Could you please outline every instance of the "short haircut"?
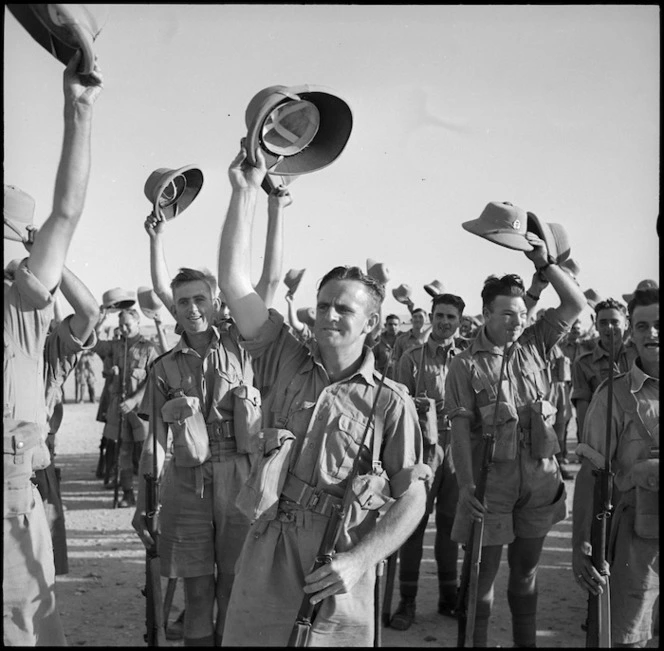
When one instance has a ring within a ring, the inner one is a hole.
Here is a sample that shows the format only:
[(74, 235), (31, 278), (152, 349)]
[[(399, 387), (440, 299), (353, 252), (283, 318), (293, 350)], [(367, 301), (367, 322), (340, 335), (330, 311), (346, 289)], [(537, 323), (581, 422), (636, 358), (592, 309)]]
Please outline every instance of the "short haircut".
[(442, 293), (444, 294), (439, 294), (433, 298), (431, 310), (432, 314), (434, 313), (436, 306), (441, 304), (450, 305), (457, 309), (460, 317), (462, 316), (465, 308), (465, 303), (462, 298), (456, 295), (448, 293)]
[(608, 298), (597, 303), (594, 311), (597, 316), (601, 310), (614, 309), (620, 311), (625, 317), (627, 314), (627, 309), (624, 304), (612, 298)]
[(639, 306), (648, 306), (654, 304), (659, 304), (659, 289), (655, 288), (646, 288), (648, 289), (636, 290), (628, 304), (627, 308), (630, 319), (632, 318), (635, 308)]
[(386, 316), (385, 320), (386, 324), (390, 319), (396, 319), (400, 322), (401, 320), (399, 316), (395, 314), (388, 314), (390, 315)]
[(118, 316), (118, 318), (122, 317), (124, 315), (130, 316), (134, 318), (136, 321), (140, 321), (140, 316), (138, 312), (135, 308), (126, 308), (122, 310), (121, 310)]
[(372, 300), (372, 307), (374, 311), (379, 311), (385, 296), (385, 288), (383, 284), (378, 282), (374, 278), (363, 272), (361, 268), (354, 266), (337, 266), (328, 272), (321, 280), (318, 287), (318, 292), (320, 292), (324, 285), (333, 280), (350, 280), (357, 281), (363, 284)]
[(180, 268), (178, 272), (171, 282), (170, 285), (172, 292), (175, 293), (176, 288), (184, 284), (192, 282), (201, 281), (208, 285), (212, 299), (216, 297), (218, 292), (217, 279), (206, 269), (201, 270), (183, 267), (185, 268)]
[(496, 297), (499, 296), (518, 297), (525, 298), (525, 287), (522, 278), (515, 274), (507, 274), (500, 277), (493, 275), (489, 276), (485, 281), (481, 294), (483, 308), (490, 309)]
[(424, 317), (426, 319), (427, 314), (425, 310), (422, 308), (416, 308), (412, 311), (411, 316), (413, 316), (418, 313), (421, 313)]

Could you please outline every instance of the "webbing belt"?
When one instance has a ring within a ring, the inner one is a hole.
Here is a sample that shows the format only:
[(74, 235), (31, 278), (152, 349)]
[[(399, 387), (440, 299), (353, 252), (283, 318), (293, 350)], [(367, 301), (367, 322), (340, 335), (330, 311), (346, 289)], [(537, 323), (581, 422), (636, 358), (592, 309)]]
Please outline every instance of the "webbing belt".
[(335, 508), (339, 508), (342, 502), (342, 498), (334, 496), (322, 490), (317, 490), (312, 486), (301, 480), (289, 472), (286, 479), (280, 498), (286, 499), (300, 506), (304, 509), (329, 517)]

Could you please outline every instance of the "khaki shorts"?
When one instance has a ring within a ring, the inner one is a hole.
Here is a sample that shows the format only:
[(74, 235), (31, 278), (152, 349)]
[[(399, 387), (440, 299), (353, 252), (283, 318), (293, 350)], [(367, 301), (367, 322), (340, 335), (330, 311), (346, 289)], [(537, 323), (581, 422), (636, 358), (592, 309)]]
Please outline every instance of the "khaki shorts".
[(611, 612), (612, 643), (630, 644), (651, 639), (653, 612), (654, 605), (659, 593), (659, 539), (642, 539), (634, 533), (634, 506), (619, 503), (612, 517), (609, 551), (610, 569)]
[[(521, 442), (515, 461), (496, 462), (491, 466), (488, 477), (485, 501), (488, 511), (485, 516), (483, 546), (510, 544), (517, 538), (543, 538), (555, 524), (566, 517), (566, 493), (559, 466), (555, 458), (532, 460), (529, 448)], [(472, 521), (468, 512), (457, 507), (451, 538), (458, 543), (466, 543), (470, 533)]]
[(235, 500), (241, 486), (247, 481), (249, 474), (249, 463), (247, 455), (228, 450), (214, 461), (210, 460), (198, 467), (190, 468), (179, 467), (173, 458), (166, 468), (161, 491), (161, 535), (159, 540), (162, 576), (187, 578), (215, 574), (215, 566), (220, 573), (232, 574), (250, 525), (249, 520), (235, 507)]
[(36, 486), (30, 484), (34, 507), (28, 512), (3, 518), (4, 539), (3, 554), (3, 640), (5, 646), (65, 646), (66, 642), (55, 598), (55, 572), (51, 537), (41, 497)]

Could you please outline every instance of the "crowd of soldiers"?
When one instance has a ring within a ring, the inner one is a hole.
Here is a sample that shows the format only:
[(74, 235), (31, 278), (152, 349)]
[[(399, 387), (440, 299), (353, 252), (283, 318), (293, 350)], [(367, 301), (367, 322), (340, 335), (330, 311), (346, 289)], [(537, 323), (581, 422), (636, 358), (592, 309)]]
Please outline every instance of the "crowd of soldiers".
[[(495, 580), (506, 544), (509, 570), (507, 590), (515, 646), (535, 646), (538, 599), (537, 570), (546, 534), (566, 516), (566, 481), (573, 478), (567, 438), (576, 418), (580, 467), (574, 499), (573, 569), (576, 583), (595, 596), (614, 583), (610, 632), (615, 646), (644, 646), (653, 635), (653, 606), (659, 593), (658, 507), (659, 303), (657, 284), (646, 282), (623, 302), (611, 298), (594, 303), (592, 332), (582, 333), (579, 319), (588, 302), (572, 271), (536, 232), (524, 232), (519, 246), (534, 267), (529, 287), (515, 274), (488, 277), (481, 288), (482, 316), (467, 317), (464, 298), (431, 285), (431, 306), (408, 303), (412, 327), (401, 334), (399, 316), (381, 314), (386, 285), (379, 269), (337, 266), (318, 282), (315, 309), (296, 313), (289, 287), (287, 320), (271, 305), (281, 280), (283, 211), (293, 200), (286, 185), (270, 189), (263, 274), (255, 286), (249, 272), (254, 211), (269, 171), (260, 146), (249, 156), (245, 140), (229, 167), (230, 201), (220, 233), (217, 275), (193, 265), (169, 275), (162, 249), (168, 222), (157, 203), (147, 220), (153, 290), (176, 320), (180, 338), (174, 347), (159, 347), (142, 335), (136, 307), (118, 309), (118, 336), (104, 341), (99, 334), (106, 312), (64, 262), (83, 208), (90, 166), (90, 136), (93, 106), (103, 87), (99, 68), (82, 78), (77, 53), (64, 70), (65, 128), (52, 212), (39, 230), (27, 226), (23, 240), (29, 255), (5, 270), (3, 642), (8, 645), (65, 645), (65, 638), (55, 598), (55, 574), (66, 573), (66, 544), (48, 507), (57, 482), (53, 459), (54, 439), (62, 417), (62, 384), (85, 354), (96, 353), (104, 362), (104, 384), (97, 417), (103, 424), (104, 463), (96, 469), (108, 488), (123, 489), (119, 507), (135, 508), (132, 525), (148, 551), (155, 549), (146, 484), (136, 479), (155, 472), (161, 484), (158, 550), (162, 577), (182, 579), (185, 598), (182, 636), (187, 646), (284, 646), (303, 639), (311, 646), (371, 646), (375, 642), (376, 567), (398, 554), (400, 602), (389, 624), (404, 631), (414, 622), (424, 533), (431, 513), (435, 514), (439, 614), (458, 618), (460, 581), (457, 569), (460, 548), (469, 543), (474, 521), (485, 523), (471, 634), (474, 646), (487, 646)], [(610, 576), (592, 562), (593, 470), (603, 467), (607, 454), (616, 475), (609, 552)], [(489, 434), (494, 443), (483, 499), (477, 499), (483, 443)], [(53, 319), (54, 295), (59, 290), (75, 312), (59, 322)], [(541, 293), (551, 286), (561, 303), (537, 314)], [(605, 379), (615, 371), (611, 395)]]

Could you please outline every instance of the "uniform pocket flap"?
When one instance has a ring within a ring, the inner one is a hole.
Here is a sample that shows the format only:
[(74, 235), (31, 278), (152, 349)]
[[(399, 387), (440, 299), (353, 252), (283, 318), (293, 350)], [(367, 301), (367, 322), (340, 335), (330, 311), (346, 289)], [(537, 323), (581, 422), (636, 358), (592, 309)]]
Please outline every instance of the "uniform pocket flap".
[(161, 412), (163, 420), (168, 423), (175, 422), (180, 422), (191, 416), (200, 410), (199, 401), (198, 397), (186, 396), (179, 396), (168, 401), (161, 407)]
[(631, 474), (635, 485), (650, 491), (659, 491), (659, 459), (648, 459), (636, 463), (631, 470)]

